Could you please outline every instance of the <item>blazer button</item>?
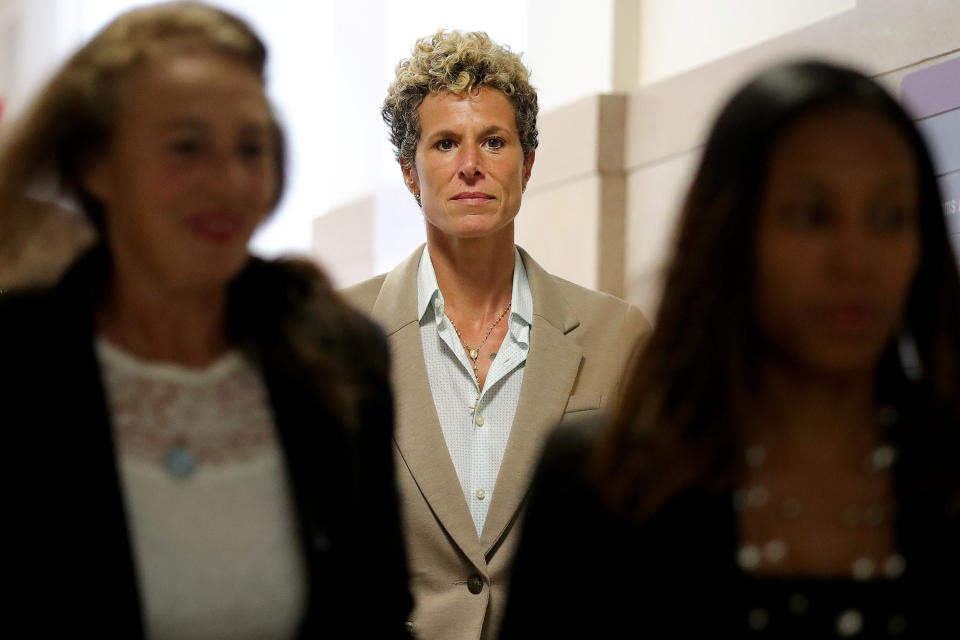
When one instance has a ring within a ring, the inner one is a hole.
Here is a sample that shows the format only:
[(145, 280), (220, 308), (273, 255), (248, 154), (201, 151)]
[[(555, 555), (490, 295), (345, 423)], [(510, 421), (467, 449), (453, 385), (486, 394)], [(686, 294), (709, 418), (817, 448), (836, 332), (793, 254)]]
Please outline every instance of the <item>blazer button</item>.
[(467, 583), (468, 590), (473, 594), (478, 594), (482, 592), (483, 586), (483, 579), (478, 574), (473, 574), (468, 578)]

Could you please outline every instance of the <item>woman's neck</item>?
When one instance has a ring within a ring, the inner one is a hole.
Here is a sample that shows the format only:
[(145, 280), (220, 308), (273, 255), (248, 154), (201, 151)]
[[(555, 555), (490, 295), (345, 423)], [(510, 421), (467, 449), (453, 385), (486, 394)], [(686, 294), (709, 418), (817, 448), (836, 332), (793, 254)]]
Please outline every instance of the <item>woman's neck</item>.
[(878, 438), (878, 405), (875, 390), (875, 371), (869, 370), (840, 375), (826, 375), (782, 361), (768, 360), (760, 366), (761, 377), (756, 389), (747, 420), (748, 437), (763, 440), (788, 448), (801, 456), (812, 455), (818, 458), (837, 456), (859, 455), (863, 448), (873, 446)]
[(214, 361), (229, 348), (226, 329), (226, 288), (198, 291), (172, 291), (159, 286), (144, 277), (132, 277), (118, 268), (114, 273), (108, 292), (106, 303), (98, 316), (97, 331), (112, 342), (133, 354), (144, 359), (176, 363), (187, 367), (203, 367)]
[(489, 237), (470, 239), (451, 238), (439, 232), (431, 233), (428, 228), (428, 244), (430, 256), (446, 306), (463, 320), (483, 324), (491, 317), (498, 316), (511, 299), (515, 260), (512, 224), (507, 230)]

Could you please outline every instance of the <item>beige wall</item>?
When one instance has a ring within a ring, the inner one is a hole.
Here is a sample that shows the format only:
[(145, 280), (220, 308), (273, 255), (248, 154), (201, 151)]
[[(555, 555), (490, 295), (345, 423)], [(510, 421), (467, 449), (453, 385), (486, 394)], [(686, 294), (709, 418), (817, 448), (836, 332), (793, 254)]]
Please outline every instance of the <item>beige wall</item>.
[(640, 8), (636, 30), (640, 44), (637, 50), (638, 86), (646, 85), (681, 73), (855, 8), (857, 0), (632, 0)]
[(540, 120), (541, 141), (530, 182), (516, 226), (516, 241), (556, 274), (584, 285), (622, 295), (624, 255), (622, 241), (626, 208), (623, 126), (626, 112), (626, 97), (621, 95), (601, 95), (586, 98), (544, 115)]
[(336, 286), (346, 287), (388, 270), (408, 256), (411, 251), (425, 241), (425, 231), (421, 213), (412, 196), (404, 188), (380, 189), (374, 194), (337, 208), (314, 220), (312, 231), (313, 257), (324, 267)]
[[(13, 75), (13, 58), (9, 50), (16, 37), (16, 33), (19, 5), (12, 0), (0, 0), (0, 43), (4, 43), (0, 50), (0, 101), (9, 100), (9, 93)], [(0, 122), (2, 122), (2, 116), (0, 116)]]

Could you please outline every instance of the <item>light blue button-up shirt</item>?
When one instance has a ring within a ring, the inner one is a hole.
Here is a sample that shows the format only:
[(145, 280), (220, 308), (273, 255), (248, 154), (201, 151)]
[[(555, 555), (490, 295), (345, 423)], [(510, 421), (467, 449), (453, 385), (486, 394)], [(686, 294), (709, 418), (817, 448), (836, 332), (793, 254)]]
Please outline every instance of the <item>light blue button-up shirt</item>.
[(515, 248), (515, 265), (513, 278), (511, 311), (508, 318), (508, 331), (487, 374), (484, 388), (479, 395), (473, 369), (454, 327), (444, 312), (444, 301), (428, 251), (425, 246), (419, 265), (417, 277), (419, 322), (422, 347), (432, 395), (444, 438), (478, 534), (482, 532), (516, 411), (529, 347), (529, 338), (533, 317), (533, 302), (527, 275), (519, 253)]

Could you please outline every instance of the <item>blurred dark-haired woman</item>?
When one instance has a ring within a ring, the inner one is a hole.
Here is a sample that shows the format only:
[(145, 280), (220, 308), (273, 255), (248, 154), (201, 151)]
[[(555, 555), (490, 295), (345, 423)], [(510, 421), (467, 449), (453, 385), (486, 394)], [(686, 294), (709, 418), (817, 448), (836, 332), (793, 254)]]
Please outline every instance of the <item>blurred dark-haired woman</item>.
[(621, 407), (609, 422), (559, 429), (547, 446), (531, 493), (502, 637), (615, 637), (654, 634), (650, 637), (956, 637), (960, 631), (955, 605), (960, 563), (960, 286), (931, 162), (913, 125), (896, 102), (871, 80), (851, 70), (817, 62), (783, 64), (759, 74), (730, 98), (714, 125), (685, 205), (654, 332), (638, 358)]

